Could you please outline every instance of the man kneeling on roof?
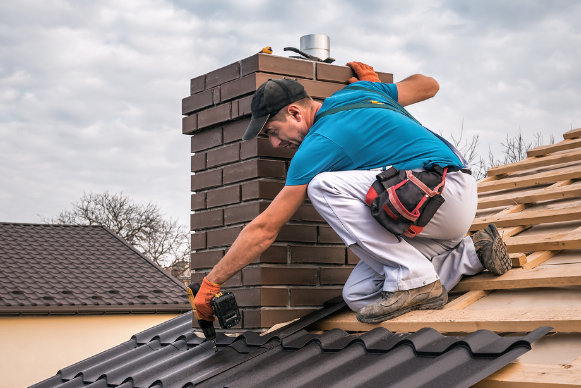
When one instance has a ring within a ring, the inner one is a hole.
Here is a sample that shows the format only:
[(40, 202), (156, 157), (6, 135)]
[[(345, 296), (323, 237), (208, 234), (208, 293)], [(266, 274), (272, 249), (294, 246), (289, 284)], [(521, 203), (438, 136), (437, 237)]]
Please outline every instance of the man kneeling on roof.
[[(322, 103), (312, 100), (297, 81), (286, 79), (269, 80), (259, 87), (252, 100), (252, 119), (243, 137), (246, 141), (262, 133), (268, 136), (273, 146), (298, 149), (290, 165), (285, 186), (265, 211), (244, 228), (228, 252), (206, 277), (195, 300), (198, 315), (203, 319), (214, 320), (209, 302), (224, 282), (260, 256), (274, 241), (281, 228), (291, 217), (308, 196), (315, 208), (360, 260), (344, 286), (343, 297), (360, 322), (373, 323), (388, 320), (415, 309), (440, 309), (447, 303), (447, 292), (458, 283), (463, 275), (474, 275), (486, 269), (498, 275), (505, 273), (512, 265), (504, 244), (493, 224), (471, 237), (465, 237), (474, 218), (477, 206), (477, 186), (463, 157), (450, 143), (421, 125), (402, 107), (431, 98), (439, 91), (439, 84), (432, 78), (417, 74), (394, 84), (382, 84), (372, 67), (358, 62), (348, 63), (358, 77), (350, 80), (350, 85), (332, 95)], [(415, 225), (425, 200), (439, 195), (439, 201), (424, 228)], [(427, 194), (420, 193), (420, 201), (406, 209), (406, 192), (412, 193), (412, 183)], [(378, 179), (378, 174), (394, 175), (403, 177), (390, 187)], [(437, 177), (437, 184), (422, 184), (422, 173)], [(384, 205), (375, 201), (375, 215), (372, 202), (379, 196), (378, 190), (383, 191)], [(406, 222), (413, 225), (402, 233), (394, 232), (390, 226), (407, 228)], [(410, 187), (399, 194), (391, 189), (410, 183)], [(389, 225), (377, 221), (382, 218)]]

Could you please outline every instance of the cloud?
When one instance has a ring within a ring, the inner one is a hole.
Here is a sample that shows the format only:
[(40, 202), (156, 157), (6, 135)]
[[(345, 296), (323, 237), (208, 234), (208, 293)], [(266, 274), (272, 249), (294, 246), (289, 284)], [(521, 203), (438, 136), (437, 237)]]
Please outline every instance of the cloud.
[(42, 2), (26, 0), (0, 3), (0, 221), (39, 222), (36, 214), (55, 215), (86, 191), (122, 191), (142, 202), (154, 201), (170, 215), (187, 223), (189, 208), (189, 138), (181, 134), (181, 99), (189, 94), (189, 79), (254, 54), (265, 45), (273, 46), (277, 55), (286, 55), (282, 47), (298, 46), (301, 34), (322, 33), (331, 36), (331, 54), (341, 64), (351, 60), (366, 61), (382, 71), (393, 72), (397, 81), (416, 72), (436, 77), (442, 87), (436, 99), (409, 108), (429, 128), (458, 136), (463, 119), (466, 136), (480, 134), (484, 154), (490, 144), (495, 153), (500, 150), (500, 140), (519, 131), (531, 140), (534, 133), (558, 136), (569, 129), (581, 126), (579, 109), (581, 76), (577, 65), (581, 58), (580, 5), (566, 1), (516, 3), (506, 2), (422, 1), (307, 1), (279, 2), (260, 0), (219, 2), (144, 0), (81, 2), (61, 0)]

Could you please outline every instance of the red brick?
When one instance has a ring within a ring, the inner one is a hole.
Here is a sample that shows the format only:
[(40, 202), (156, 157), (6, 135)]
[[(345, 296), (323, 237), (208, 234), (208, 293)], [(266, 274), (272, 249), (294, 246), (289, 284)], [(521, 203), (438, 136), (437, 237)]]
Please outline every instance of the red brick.
[(254, 73), (236, 80), (223, 84), (221, 93), (222, 100), (225, 101), (251, 93), (255, 92), (258, 88), (261, 85), (270, 79), (280, 79), (284, 78), (283, 76), (261, 73)]
[(213, 71), (207, 74), (206, 75), (206, 89), (214, 87), (224, 83), (240, 77), (240, 66), (238, 61), (234, 63), (229, 65)]
[(206, 91), (192, 95), (183, 99), (182, 100), (182, 114), (184, 115), (209, 107), (213, 105), (213, 90), (208, 90)]
[(251, 221), (261, 213), (267, 208), (269, 204), (264, 202), (254, 202), (252, 203), (241, 204), (230, 207), (224, 209), (224, 223), (225, 225)]
[(319, 214), (316, 210), (313, 205), (307, 204), (302, 204), (299, 208), (291, 218), (291, 220), (296, 221), (322, 222), (324, 222), (324, 220)]
[(196, 174), (191, 176), (191, 191), (196, 191), (212, 187), (221, 186), (222, 184), (222, 172), (221, 168), (216, 170), (208, 171), (196, 173)]
[(221, 165), (240, 161), (239, 160), (240, 148), (240, 144), (234, 144), (209, 151), (207, 154), (207, 167), (209, 168)]
[(191, 261), (190, 268), (192, 269), (213, 268), (220, 260), (224, 256), (225, 250), (214, 250), (212, 251), (208, 251), (196, 252), (191, 254)]
[(279, 306), (283, 307), (288, 305), (288, 288), (261, 287), (257, 287), (255, 288), (240, 288), (231, 290), (235, 296), (238, 306), (243, 307)]
[(241, 232), (242, 228), (241, 226), (235, 227), (208, 231), (207, 244), (208, 248), (214, 247), (227, 246), (231, 245), (235, 240)]
[(285, 165), (283, 161), (253, 159), (248, 161), (233, 165), (226, 166), (224, 169), (224, 184), (232, 183), (250, 179), (266, 177), (271, 178), (285, 178)]
[(291, 306), (322, 306), (325, 302), (338, 296), (342, 295), (342, 287), (338, 288), (322, 288), (319, 287), (315, 288), (291, 288), (290, 293), (290, 302)]
[[(329, 97), (339, 90), (343, 89), (346, 85), (336, 83), (315, 81), (314, 80), (298, 79), (298, 82), (303, 85), (308, 95), (314, 98), (325, 98)], [(199, 128), (200, 126), (199, 122), (198, 124)]]
[(252, 263), (269, 263), (286, 264), (288, 260), (287, 246), (278, 246), (272, 245), (266, 249), (258, 259)]
[(243, 119), (245, 120), (240, 120), (229, 123), (223, 125), (224, 144), (236, 141), (240, 141), (248, 126), (250, 122), (250, 119)]
[[(237, 272), (237, 273), (233, 275), (230, 279), (223, 284), (221, 288), (239, 287), (242, 286), (241, 277), (241, 272)], [(202, 283), (203, 279), (209, 272), (209, 271), (197, 272), (197, 271), (191, 274), (191, 283)]]
[(206, 207), (206, 192), (199, 192), (201, 193), (196, 193), (191, 195), (191, 210), (193, 211), (203, 209), (207, 208)]
[(254, 157), (267, 157), (289, 159), (293, 157), (296, 151), (288, 148), (274, 148), (268, 138), (255, 138), (241, 143), (240, 156), (241, 159), (246, 159)]
[(206, 77), (207, 76), (203, 75), (197, 77), (190, 80), (190, 93), (193, 94), (198, 93), (204, 90), (205, 88), (205, 81)]
[(353, 267), (347, 267), (335, 268), (331, 267), (327, 268), (323, 267), (324, 268), (320, 268), (320, 285), (344, 285), (346, 281), (353, 269)]
[(331, 227), (327, 226), (319, 226), (319, 243), (338, 243), (342, 244), (344, 242)]
[(206, 247), (206, 232), (198, 232), (190, 234), (191, 238), (191, 249), (194, 250), (205, 249)]
[[(337, 82), (347, 84), (349, 78), (356, 76), (351, 68), (346, 66), (340, 66), (322, 63), (316, 63), (317, 69), (316, 79), (322, 81), (326, 81)], [(389, 73), (385, 73), (377, 72), (377, 73), (382, 83), (393, 83), (393, 75)]]
[(220, 103), (222, 101), (221, 96), (221, 88), (222, 87), (218, 86), (212, 89), (213, 95), (213, 104), (216, 105)]
[(296, 225), (284, 225), (278, 235), (275, 241), (304, 242), (317, 242), (316, 231), (316, 226)]
[(286, 267), (280, 266), (275, 267), (247, 267), (242, 270), (243, 285), (317, 285), (317, 268)]
[(185, 134), (190, 134), (196, 130), (197, 128), (197, 113), (196, 115), (195, 113), (188, 116), (182, 118), (182, 133)]
[(231, 102), (231, 115), (232, 119), (235, 119), (239, 117), (239, 101), (237, 100), (235, 100)]
[(240, 202), (241, 194), (241, 187), (237, 185), (235, 186), (225, 187), (208, 192), (207, 205), (208, 208), (230, 204)]
[(331, 247), (309, 246), (291, 246), (290, 252), (291, 256), (291, 263), (311, 263), (334, 264), (345, 264), (345, 248), (341, 247)]
[(252, 96), (245, 97), (238, 100), (238, 116), (236, 117), (241, 117), (252, 114), (251, 113), (251, 103), (253, 96), (251, 95)]
[(269, 181), (263, 180), (258, 180), (242, 184), (242, 201), (245, 201), (255, 199), (274, 199), (276, 196), (284, 186), (284, 183), (280, 182)]
[(306, 308), (293, 309), (289, 308), (284, 309), (280, 308), (279, 309), (273, 308), (265, 308), (258, 310), (244, 310), (244, 328), (269, 328), (279, 323), (285, 323), (304, 316), (317, 310), (314, 308), (310, 309)]
[(191, 230), (199, 230), (214, 227), (223, 226), (223, 209), (218, 209), (209, 211), (197, 212), (190, 215), (190, 220)]
[(194, 172), (200, 171), (206, 169), (206, 153), (201, 153), (199, 152), (191, 156), (191, 171)]
[(231, 119), (231, 103), (229, 102), (198, 112), (198, 129), (206, 127), (226, 121)]
[(193, 153), (205, 150), (214, 147), (218, 146), (222, 144), (222, 128), (216, 128), (214, 129), (195, 134), (191, 139), (191, 152)]
[(348, 248), (347, 251), (347, 264), (357, 264), (360, 260), (360, 258), (351, 251), (352, 250)]
[(192, 283), (196, 283), (200, 284), (203, 282), (203, 278), (208, 274), (205, 272), (192, 272), (190, 276), (190, 282)]
[(241, 61), (241, 75), (244, 76), (256, 72), (264, 72), (304, 78), (313, 78), (314, 70), (313, 62), (265, 54), (256, 54)]

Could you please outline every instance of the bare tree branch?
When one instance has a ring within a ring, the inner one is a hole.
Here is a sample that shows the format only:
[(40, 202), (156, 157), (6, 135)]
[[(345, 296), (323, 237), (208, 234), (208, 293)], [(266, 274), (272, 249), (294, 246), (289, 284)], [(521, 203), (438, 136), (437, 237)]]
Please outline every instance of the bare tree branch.
[(72, 203), (72, 209), (66, 209), (54, 218), (49, 218), (39, 215), (43, 222), (54, 224), (102, 225), (109, 228), (157, 264), (165, 268), (171, 268), (173, 273), (176, 267), (184, 267), (180, 272), (184, 272), (188, 266), (183, 264), (188, 262), (190, 251), (189, 233), (186, 227), (178, 224), (178, 221), (171, 218), (167, 219), (156, 204), (150, 203), (144, 204), (137, 204), (129, 197), (122, 193), (111, 194), (107, 191), (103, 193), (84, 193), (80, 199)]

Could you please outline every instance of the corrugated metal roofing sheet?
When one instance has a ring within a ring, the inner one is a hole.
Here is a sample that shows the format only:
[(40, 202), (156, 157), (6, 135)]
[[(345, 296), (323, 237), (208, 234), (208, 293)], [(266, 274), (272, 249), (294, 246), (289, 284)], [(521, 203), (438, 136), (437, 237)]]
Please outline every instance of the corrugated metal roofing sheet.
[(102, 226), (0, 223), (0, 315), (47, 314), (93, 314), (138, 312), (142, 313), (167, 312), (183, 312), (191, 309), (184, 286), (108, 229)]
[(428, 327), (412, 334), (394, 333), (380, 327), (360, 335), (353, 335), (337, 328), (321, 334), (312, 334), (305, 331), (305, 327), (342, 308), (344, 302), (316, 312), (274, 332), (261, 336), (253, 332), (246, 332), (236, 338), (218, 334), (217, 341), (219, 352), (215, 353), (211, 344), (196, 336), (191, 329), (191, 312), (133, 336), (131, 340), (112, 349), (62, 370), (54, 377), (37, 384), (33, 388), (116, 387), (128, 388), (139, 387), (167, 388), (172, 387), (327, 387), (467, 387), (479, 381), (530, 350), (532, 342), (547, 333), (551, 328), (541, 328), (523, 337), (501, 337), (489, 331), (480, 330), (465, 337), (447, 337)]

